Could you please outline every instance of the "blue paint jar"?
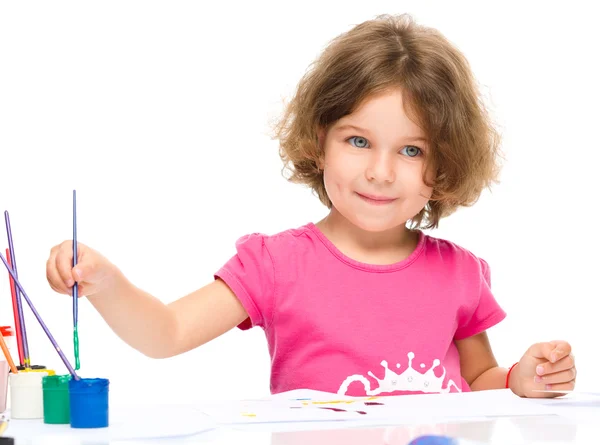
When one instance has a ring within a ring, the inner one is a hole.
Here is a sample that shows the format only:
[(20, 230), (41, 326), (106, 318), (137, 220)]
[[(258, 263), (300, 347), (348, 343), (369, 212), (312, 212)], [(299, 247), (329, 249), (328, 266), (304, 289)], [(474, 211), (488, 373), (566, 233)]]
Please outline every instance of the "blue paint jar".
[(483, 444), (464, 439), (455, 438), (446, 436), (436, 435), (425, 435), (417, 438), (411, 441), (408, 445), (483, 445)]
[(100, 378), (90, 379), (83, 378), (79, 380), (71, 379), (69, 383), (70, 415), (70, 424), (72, 428), (101, 428), (108, 427), (109, 421), (108, 397), (109, 391), (109, 380)]

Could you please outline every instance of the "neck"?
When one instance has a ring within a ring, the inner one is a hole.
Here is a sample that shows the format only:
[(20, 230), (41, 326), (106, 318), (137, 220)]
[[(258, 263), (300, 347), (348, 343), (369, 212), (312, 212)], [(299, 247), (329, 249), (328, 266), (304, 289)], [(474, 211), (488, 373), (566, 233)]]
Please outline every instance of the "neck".
[(315, 224), (332, 243), (341, 251), (351, 257), (377, 263), (386, 263), (399, 261), (407, 257), (414, 249), (418, 242), (418, 234), (402, 225), (385, 231), (377, 232), (367, 231), (353, 224), (349, 221), (333, 207), (329, 214), (322, 220)]

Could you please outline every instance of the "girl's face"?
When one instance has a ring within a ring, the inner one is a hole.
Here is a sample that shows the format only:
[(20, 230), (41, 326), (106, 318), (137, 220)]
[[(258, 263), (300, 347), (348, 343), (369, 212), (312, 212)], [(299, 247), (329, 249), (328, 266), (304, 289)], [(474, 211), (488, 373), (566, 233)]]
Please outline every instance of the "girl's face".
[(325, 153), (322, 165), (326, 191), (335, 209), (355, 226), (367, 231), (385, 231), (402, 226), (423, 209), (431, 196), (432, 188), (426, 185), (423, 180), (428, 150), (425, 134), (405, 113), (401, 90), (394, 90), (371, 98), (353, 113), (342, 118), (325, 133), (320, 134)]

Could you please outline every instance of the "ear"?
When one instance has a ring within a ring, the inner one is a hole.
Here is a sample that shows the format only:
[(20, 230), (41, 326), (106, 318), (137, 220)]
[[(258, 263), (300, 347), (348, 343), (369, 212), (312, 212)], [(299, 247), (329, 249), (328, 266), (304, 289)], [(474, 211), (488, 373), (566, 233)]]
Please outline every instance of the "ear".
[(325, 162), (324, 161), (324, 157), (325, 156), (321, 155), (318, 160), (317, 162), (317, 166), (320, 172), (322, 172), (324, 169)]
[(323, 150), (324, 149), (325, 139), (327, 133), (326, 129), (321, 126), (317, 128), (317, 137), (319, 149)]
[(327, 132), (325, 128), (319, 127), (317, 130), (317, 136), (319, 152), (319, 158), (317, 164), (319, 170), (324, 170), (325, 146), (325, 140)]

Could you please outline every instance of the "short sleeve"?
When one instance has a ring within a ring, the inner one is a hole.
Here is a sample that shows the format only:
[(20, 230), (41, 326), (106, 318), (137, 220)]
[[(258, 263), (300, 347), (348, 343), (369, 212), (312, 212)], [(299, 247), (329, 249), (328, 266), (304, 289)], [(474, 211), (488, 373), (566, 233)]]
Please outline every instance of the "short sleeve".
[(216, 272), (214, 276), (224, 281), (232, 290), (250, 316), (237, 327), (245, 331), (255, 326), (264, 327), (270, 322), (273, 309), (274, 279), (274, 271), (272, 259), (265, 242), (265, 235), (255, 233), (241, 237), (236, 242), (236, 253)]
[(462, 316), (459, 316), (459, 324), (455, 334), (455, 340), (461, 340), (480, 333), (492, 327), (500, 322), (506, 317), (506, 313), (498, 303), (493, 294), (491, 288), (491, 277), (489, 265), (485, 260), (479, 259), (479, 268), (475, 282), (474, 289), (478, 296), (474, 305), (463, 312)]

